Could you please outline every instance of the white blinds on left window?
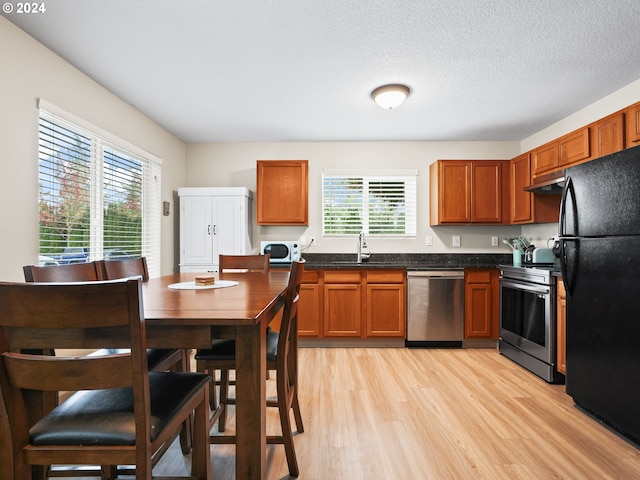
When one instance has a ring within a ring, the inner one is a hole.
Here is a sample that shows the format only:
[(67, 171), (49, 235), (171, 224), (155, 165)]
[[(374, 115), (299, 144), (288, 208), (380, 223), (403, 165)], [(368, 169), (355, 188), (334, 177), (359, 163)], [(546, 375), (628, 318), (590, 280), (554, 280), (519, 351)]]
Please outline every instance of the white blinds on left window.
[(110, 135), (98, 134), (97, 130), (71, 121), (55, 107), (41, 101), (39, 128), (40, 242), (40, 256), (63, 263), (106, 258), (118, 259), (133, 256), (146, 256), (151, 277), (160, 274), (161, 162), (155, 157)]

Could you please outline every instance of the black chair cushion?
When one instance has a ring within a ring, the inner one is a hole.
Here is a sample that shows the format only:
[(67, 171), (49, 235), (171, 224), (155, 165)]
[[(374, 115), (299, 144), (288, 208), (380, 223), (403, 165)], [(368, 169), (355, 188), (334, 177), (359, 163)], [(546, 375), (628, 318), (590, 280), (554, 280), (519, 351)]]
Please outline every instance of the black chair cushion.
[[(132, 388), (113, 389), (77, 392), (36, 423), (30, 430), (30, 441), (32, 445), (135, 445), (135, 425)], [(151, 415), (151, 439), (155, 439), (187, 401), (205, 385), (210, 381), (210, 376), (201, 373), (189, 372), (149, 372)]]
[[(233, 360), (235, 357), (235, 340), (216, 340), (210, 349), (197, 350), (195, 357), (196, 360), (212, 361)], [(274, 332), (269, 329), (267, 332), (266, 343), (267, 361), (275, 361), (276, 359), (279, 334), (278, 332)]]
[[(148, 365), (148, 370), (154, 370), (156, 366), (160, 364), (170, 357), (176, 350), (170, 349), (147, 349)], [(129, 353), (130, 349), (101, 349), (91, 353), (90, 356), (100, 356), (109, 354), (124, 353)]]

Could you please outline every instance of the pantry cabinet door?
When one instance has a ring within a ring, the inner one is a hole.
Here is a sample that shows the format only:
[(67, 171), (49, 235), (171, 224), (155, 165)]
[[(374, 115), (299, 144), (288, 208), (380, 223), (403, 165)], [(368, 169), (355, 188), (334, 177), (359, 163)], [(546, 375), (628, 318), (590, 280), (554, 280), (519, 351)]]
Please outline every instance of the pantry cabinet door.
[(214, 247), (212, 207), (212, 203), (211, 196), (191, 196), (181, 198), (181, 215), (180, 220), (181, 224), (180, 233), (181, 265), (209, 265), (214, 263), (213, 258)]

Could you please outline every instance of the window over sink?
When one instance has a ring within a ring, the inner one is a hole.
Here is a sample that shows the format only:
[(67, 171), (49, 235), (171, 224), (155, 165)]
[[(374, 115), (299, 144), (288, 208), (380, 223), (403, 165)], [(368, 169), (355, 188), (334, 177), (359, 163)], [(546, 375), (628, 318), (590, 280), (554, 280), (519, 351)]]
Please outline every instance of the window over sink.
[(323, 237), (353, 236), (363, 232), (370, 236), (393, 237), (416, 237), (416, 198), (417, 170), (378, 170), (366, 171), (324, 170), (322, 175), (323, 207)]

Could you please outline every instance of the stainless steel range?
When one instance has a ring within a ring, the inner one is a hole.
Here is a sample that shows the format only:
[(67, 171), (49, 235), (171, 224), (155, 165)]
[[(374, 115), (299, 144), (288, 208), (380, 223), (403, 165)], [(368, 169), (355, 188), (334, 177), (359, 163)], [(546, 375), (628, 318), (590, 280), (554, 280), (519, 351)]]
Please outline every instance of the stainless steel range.
[(500, 327), (499, 352), (550, 383), (564, 383), (564, 376), (557, 371), (556, 364), (556, 281), (553, 275), (554, 266), (527, 266), (523, 267), (507, 266), (500, 266), (501, 271), (500, 284)]

